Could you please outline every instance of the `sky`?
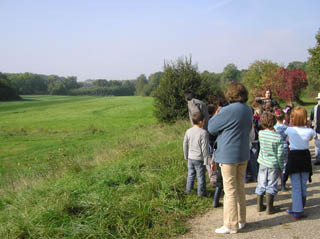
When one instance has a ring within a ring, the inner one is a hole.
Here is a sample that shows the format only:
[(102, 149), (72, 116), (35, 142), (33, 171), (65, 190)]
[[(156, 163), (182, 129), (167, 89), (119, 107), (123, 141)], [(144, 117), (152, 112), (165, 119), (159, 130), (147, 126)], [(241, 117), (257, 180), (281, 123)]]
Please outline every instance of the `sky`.
[(285, 66), (292, 61), (307, 61), (309, 56), (308, 49), (316, 45), (315, 35), (320, 28), (320, 0), (165, 0), (120, 0), (116, 1), (106, 0), (0, 0), (0, 72), (13, 73), (29, 72), (49, 75), (53, 74), (61, 76), (76, 76), (79, 81), (90, 79), (124, 80), (137, 78), (141, 74), (149, 75), (158, 71), (163, 71), (164, 62), (174, 62), (180, 57), (192, 57), (192, 62), (198, 66), (199, 71), (222, 72), (225, 66), (231, 63), (235, 64), (239, 70), (246, 69), (256, 60), (269, 60)]

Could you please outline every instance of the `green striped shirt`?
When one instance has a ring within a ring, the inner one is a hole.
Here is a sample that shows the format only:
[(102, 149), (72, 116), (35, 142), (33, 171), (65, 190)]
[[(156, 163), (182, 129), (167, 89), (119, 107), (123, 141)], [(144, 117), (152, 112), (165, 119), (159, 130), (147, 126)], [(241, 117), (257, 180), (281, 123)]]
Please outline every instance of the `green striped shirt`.
[(272, 130), (266, 129), (264, 130), (260, 130), (259, 133), (260, 150), (258, 159), (258, 163), (266, 167), (271, 168), (279, 168), (282, 170), (284, 166), (284, 159), (285, 161), (284, 154), (284, 143), (286, 142), (283, 142), (280, 135), (276, 132)]

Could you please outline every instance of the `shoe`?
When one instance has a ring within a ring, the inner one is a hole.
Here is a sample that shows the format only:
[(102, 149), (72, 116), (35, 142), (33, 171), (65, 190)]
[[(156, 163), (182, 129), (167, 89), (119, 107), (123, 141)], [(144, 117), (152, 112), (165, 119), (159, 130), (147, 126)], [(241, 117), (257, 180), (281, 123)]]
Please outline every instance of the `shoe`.
[(320, 160), (318, 160), (313, 164), (316, 165), (320, 165)]
[(245, 227), (246, 223), (238, 223), (239, 229), (243, 229)]
[(303, 212), (299, 212), (297, 213), (293, 213), (293, 220), (296, 221), (306, 217), (308, 216)]
[(222, 189), (221, 187), (216, 187), (213, 199), (212, 206), (214, 208), (218, 207), (220, 204), (219, 202)]
[(289, 216), (290, 215), (294, 214), (294, 213), (291, 209), (287, 209), (286, 212)]
[(257, 212), (261, 212), (265, 210), (266, 210), (266, 206), (263, 205), (263, 199), (264, 195), (257, 195)]
[(228, 228), (224, 226), (223, 226), (219, 228), (214, 231), (218, 234), (234, 234), (238, 232), (237, 230), (233, 230)]
[(274, 195), (268, 194), (267, 192), (266, 197), (266, 204), (267, 202), (266, 214), (269, 215), (273, 214), (280, 211), (279, 208), (278, 208), (273, 205), (274, 203)]

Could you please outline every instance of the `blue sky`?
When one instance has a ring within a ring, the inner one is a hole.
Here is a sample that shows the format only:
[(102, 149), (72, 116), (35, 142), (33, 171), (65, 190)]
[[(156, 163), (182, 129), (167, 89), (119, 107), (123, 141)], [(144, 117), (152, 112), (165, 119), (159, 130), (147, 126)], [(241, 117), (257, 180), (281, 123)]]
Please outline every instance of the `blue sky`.
[(192, 56), (193, 63), (197, 64), (200, 71), (221, 72), (227, 64), (233, 63), (240, 69), (245, 69), (256, 60), (266, 59), (285, 65), (292, 61), (306, 61), (309, 55), (307, 49), (316, 45), (315, 34), (320, 28), (320, 0), (197, 0), (121, 0), (117, 1), (101, 0), (0, 0), (0, 72), (28, 72), (66, 76), (77, 76), (79, 80), (103, 78), (108, 79), (133, 79), (142, 74), (149, 74), (163, 70), (164, 61), (174, 61), (183, 56)]

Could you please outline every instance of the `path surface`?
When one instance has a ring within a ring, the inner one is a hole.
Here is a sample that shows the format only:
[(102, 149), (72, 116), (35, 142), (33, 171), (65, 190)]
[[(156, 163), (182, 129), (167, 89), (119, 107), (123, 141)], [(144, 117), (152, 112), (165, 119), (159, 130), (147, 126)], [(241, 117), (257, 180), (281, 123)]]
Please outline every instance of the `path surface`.
[[(256, 210), (256, 196), (254, 193), (256, 183), (246, 184), (247, 221), (246, 227), (236, 234), (216, 234), (215, 229), (223, 225), (223, 211), (222, 207), (211, 209), (206, 213), (188, 221), (189, 232), (177, 238), (182, 239), (192, 239), (221, 238), (249, 239), (252, 238), (256, 239), (275, 238), (285, 239), (320, 238), (320, 166), (313, 166), (313, 170), (312, 183), (307, 183), (307, 203), (305, 211), (308, 216), (307, 218), (297, 221), (293, 221), (291, 216), (287, 215), (284, 211), (291, 207), (291, 190), (287, 192), (279, 192), (275, 199), (275, 206), (279, 206), (281, 211), (272, 215), (267, 215), (263, 212), (258, 213)], [(314, 158), (314, 148), (312, 142), (310, 150)], [(291, 189), (290, 181), (288, 180), (288, 185)], [(220, 202), (223, 202), (222, 197)]]

